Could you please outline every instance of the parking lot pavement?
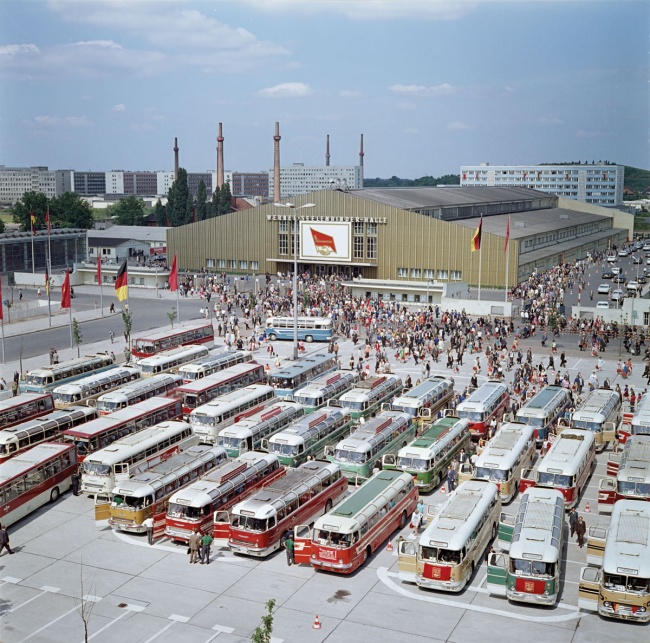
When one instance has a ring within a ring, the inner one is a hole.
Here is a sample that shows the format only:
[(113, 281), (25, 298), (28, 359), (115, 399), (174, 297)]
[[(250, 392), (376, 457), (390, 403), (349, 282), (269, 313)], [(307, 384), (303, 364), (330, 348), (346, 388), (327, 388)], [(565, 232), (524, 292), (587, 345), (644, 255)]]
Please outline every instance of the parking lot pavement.
[[(82, 607), (89, 613), (89, 638), (95, 643), (110, 643), (119, 640), (162, 643), (181, 640), (196, 643), (247, 641), (261, 620), (267, 599), (277, 600), (273, 630), (274, 642), (348, 641), (354, 638), (375, 643), (450, 641), (458, 643), (515, 643), (532, 639), (576, 643), (620, 642), (647, 643), (647, 629), (633, 624), (605, 620), (577, 609), (577, 584), (579, 569), (585, 564), (585, 552), (572, 541), (565, 544), (561, 605), (547, 608), (515, 604), (489, 594), (485, 585), (485, 563), (479, 566), (469, 588), (457, 595), (424, 590), (398, 580), (396, 554), (381, 547), (363, 568), (348, 577), (319, 572), (304, 566), (287, 567), (282, 551), (265, 560), (252, 560), (215, 550), (211, 566), (189, 565), (185, 548), (163, 539), (150, 548), (144, 536), (121, 534), (95, 527), (92, 500), (67, 494), (53, 505), (44, 507), (9, 529), (16, 556), (0, 556), (0, 638), (4, 643), (33, 642), (64, 643), (84, 641)], [(597, 514), (597, 484), (605, 473), (608, 451), (598, 455), (598, 465), (578, 506), (588, 525), (608, 523), (609, 518)], [(572, 378), (580, 370), (587, 379), (597, 360), (569, 348), (568, 368)], [(473, 358), (468, 358), (458, 373), (453, 373), (457, 390), (469, 384)], [(401, 377), (422, 378), (421, 367), (411, 363), (392, 365)], [(604, 354), (605, 366), (600, 378), (608, 377), (615, 385), (617, 354)], [(345, 365), (353, 348), (350, 341), (341, 340), (341, 359)], [(438, 490), (424, 497), (425, 503), (438, 504), (447, 498)], [(627, 382), (644, 389), (639, 364)], [(532, 340), (537, 360), (548, 359), (548, 349), (540, 352), (538, 340)], [(433, 365), (432, 374), (451, 375), (442, 362)], [(276, 345), (284, 360), (291, 351), (289, 343)], [(504, 510), (515, 513), (519, 503), (518, 497)], [(261, 363), (271, 361), (263, 350), (257, 356)], [(324, 346), (310, 345), (307, 352), (324, 351)], [(317, 614), (323, 627), (312, 629)], [(574, 340), (560, 337), (560, 347)]]

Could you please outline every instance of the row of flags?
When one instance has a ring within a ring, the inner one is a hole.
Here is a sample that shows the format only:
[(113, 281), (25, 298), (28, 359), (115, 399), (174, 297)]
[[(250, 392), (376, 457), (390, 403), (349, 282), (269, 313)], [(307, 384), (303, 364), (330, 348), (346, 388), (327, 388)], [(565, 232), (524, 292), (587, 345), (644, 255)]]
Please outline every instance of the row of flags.
[[(477, 229), (474, 234), (471, 241), (471, 250), (472, 252), (480, 250), (481, 246), (482, 229), (482, 225), (483, 217), (481, 217)], [(510, 232), (510, 216), (508, 216), (505, 238), (504, 252), (506, 252), (508, 247)]]

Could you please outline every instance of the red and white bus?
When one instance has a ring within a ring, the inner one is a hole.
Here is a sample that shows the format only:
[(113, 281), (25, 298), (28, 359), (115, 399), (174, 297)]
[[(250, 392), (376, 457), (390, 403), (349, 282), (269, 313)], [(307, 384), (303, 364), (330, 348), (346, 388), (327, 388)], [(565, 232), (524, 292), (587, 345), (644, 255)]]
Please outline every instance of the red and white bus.
[(646, 501), (650, 501), (650, 435), (637, 434), (630, 436), (626, 441), (622, 453), (610, 453), (607, 465), (607, 477), (599, 481), (598, 506), (599, 513), (611, 513), (615, 502), (624, 499)]
[(212, 533), (216, 512), (227, 511), (233, 506), (258, 489), (267, 486), (286, 474), (286, 469), (280, 465), (277, 456), (258, 452), (248, 452), (236, 459), (221, 465), (183, 489), (170, 497), (166, 515), (165, 534), (173, 540), (187, 542), (192, 532), (198, 528), (201, 534)]
[(117, 390), (102, 395), (97, 399), (96, 406), (100, 415), (107, 415), (154, 397), (167, 396), (182, 384), (182, 379), (178, 374), (164, 373), (132, 383)]
[(182, 385), (175, 389), (172, 395), (182, 401), (184, 418), (188, 417), (192, 410), (211, 401), (217, 397), (238, 389), (254, 384), (262, 382), (265, 378), (263, 366), (254, 362), (246, 362), (226, 368), (212, 375)]
[[(234, 506), (230, 512), (218, 512), (214, 525), (214, 539), (220, 544), (226, 544), (235, 553), (257, 557), (266, 557), (280, 548), (283, 534), (298, 524), (308, 524), (321, 515), (330, 511), (332, 507), (343, 499), (349, 485), (337, 465), (322, 461), (310, 461), (293, 470), (289, 470), (283, 478)], [(225, 521), (230, 513), (230, 521)]]
[(253, 354), (248, 351), (235, 351), (231, 352), (224, 352), (212, 353), (208, 356), (182, 366), (178, 370), (178, 374), (183, 377), (183, 381), (187, 383), (203, 378), (240, 363), (249, 362), (253, 360)]
[(98, 414), (96, 409), (91, 407), (70, 407), (64, 410), (56, 410), (39, 418), (22, 423), (6, 429), (0, 430), (0, 463), (5, 461), (41, 443), (58, 440), (64, 431), (97, 418)]
[(9, 526), (49, 502), (53, 502), (71, 486), (71, 477), (77, 468), (77, 459), (73, 445), (57, 443), (43, 443), (25, 452), (20, 454), (10, 460), (0, 464), (0, 514), (4, 527)]
[(378, 549), (397, 528), (403, 528), (416, 507), (418, 499), (418, 490), (411, 475), (395, 470), (387, 470), (376, 473), (361, 487), (334, 509), (317, 519), (312, 530), (309, 526), (299, 526), (295, 528), (294, 551), (295, 563), (309, 563), (317, 569), (348, 574), (364, 564), (373, 552)]
[(582, 491), (586, 486), (589, 478), (596, 465), (596, 444), (594, 434), (589, 431), (578, 429), (566, 429), (558, 435), (546, 454), (539, 463), (537, 469), (523, 470), (519, 488), (521, 493), (531, 486), (555, 488), (562, 493), (565, 499), (565, 507), (569, 509), (577, 505)]
[(623, 417), (623, 421), (619, 430), (619, 438), (621, 443), (625, 443), (626, 439), (631, 435), (650, 435), (650, 395), (645, 394), (641, 399), (634, 414), (629, 413), (625, 413)]
[(457, 416), (468, 420), (468, 424), (472, 439), (477, 440), (481, 438), (487, 438), (490, 425), (492, 420), (499, 422), (507, 411), (510, 401), (508, 390), (506, 385), (499, 381), (488, 381), (482, 385), (465, 400), (457, 406), (456, 411)]
[(54, 403), (51, 393), (25, 393), (14, 397), (0, 401), (0, 428), (5, 429), (13, 426), (39, 417), (54, 410)]
[(173, 330), (166, 330), (136, 338), (132, 353), (135, 358), (145, 358), (176, 347), (191, 344), (214, 343), (214, 330), (211, 322), (207, 321), (193, 322), (178, 324)]
[(182, 418), (182, 407), (179, 400), (161, 397), (154, 397), (108, 415), (97, 418), (77, 427), (66, 430), (62, 436), (64, 441), (74, 443), (77, 450), (77, 456), (80, 464), (87, 455), (110, 445), (116, 440), (159, 423)]

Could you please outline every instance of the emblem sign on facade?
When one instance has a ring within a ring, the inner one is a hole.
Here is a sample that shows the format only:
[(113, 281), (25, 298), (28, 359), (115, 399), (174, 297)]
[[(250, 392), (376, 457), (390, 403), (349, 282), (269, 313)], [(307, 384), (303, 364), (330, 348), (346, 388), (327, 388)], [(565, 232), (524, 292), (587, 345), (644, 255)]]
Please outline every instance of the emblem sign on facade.
[(300, 258), (304, 260), (346, 261), (351, 261), (351, 223), (325, 223), (319, 224), (300, 220)]

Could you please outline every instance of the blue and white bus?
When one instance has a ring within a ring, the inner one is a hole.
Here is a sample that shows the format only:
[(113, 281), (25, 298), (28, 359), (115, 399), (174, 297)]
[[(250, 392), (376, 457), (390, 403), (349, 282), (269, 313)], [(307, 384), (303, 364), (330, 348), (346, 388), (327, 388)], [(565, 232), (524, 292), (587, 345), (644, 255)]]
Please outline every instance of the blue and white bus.
[[(333, 326), (332, 319), (325, 317), (298, 317), (297, 322), (297, 329), (298, 339), (309, 343), (315, 341), (328, 342), (332, 339), (333, 333)], [(293, 317), (269, 317), (266, 321), (266, 335), (270, 341), (281, 340), (294, 340), (294, 329), (295, 321)]]
[(332, 355), (325, 354), (323, 355), (313, 355), (300, 359), (300, 361), (292, 363), (270, 374), (269, 379), (269, 383), (275, 390), (275, 394), (279, 397), (292, 396), (296, 391), (321, 375), (333, 371), (336, 367), (336, 358)]

